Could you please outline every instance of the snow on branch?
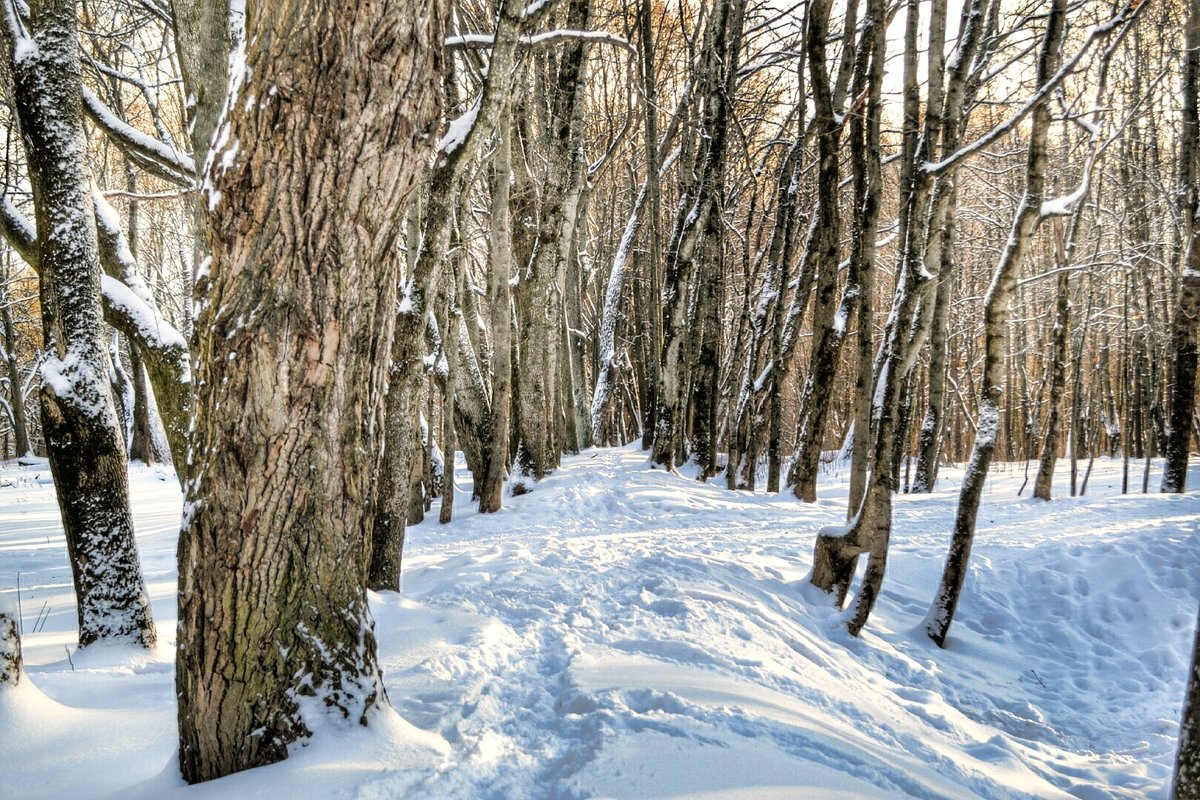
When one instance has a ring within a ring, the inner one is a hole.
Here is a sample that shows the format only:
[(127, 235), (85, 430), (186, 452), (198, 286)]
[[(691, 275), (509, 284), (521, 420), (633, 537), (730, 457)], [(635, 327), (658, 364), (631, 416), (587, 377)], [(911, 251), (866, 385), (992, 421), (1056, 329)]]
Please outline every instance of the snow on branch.
[(191, 186), (196, 172), (195, 162), (190, 156), (144, 133), (123, 121), (87, 87), (83, 86), (81, 90), (84, 111), (109, 137), (121, 150), (140, 166), (156, 175), (179, 185)]
[[(554, 0), (532, 0), (526, 7), (522, 13), (522, 18), (528, 20), (535, 19), (546, 13), (554, 5)], [(515, 2), (515, 0), (510, 0), (510, 2)]]
[[(518, 41), (518, 46), (522, 48), (532, 48), (551, 45), (566, 41), (581, 41), (615, 45), (634, 53), (634, 47), (623, 37), (604, 31), (578, 30), (560, 29), (527, 36), (521, 36)], [(494, 44), (494, 37), (490, 34), (462, 34), (445, 38), (444, 44), (447, 50), (467, 50), (490, 49)]]
[(187, 344), (182, 334), (147, 303), (139, 297), (127, 286), (117, 279), (107, 275), (101, 275), (101, 294), (108, 308), (126, 321), (149, 348), (158, 351), (175, 350), (187, 352)]
[(1095, 43), (1104, 39), (1117, 30), (1127, 30), (1136, 19), (1142, 8), (1149, 4), (1143, 0), (1129, 0), (1120, 10), (1106, 22), (1090, 27), (1082, 44), (1074, 55), (1062, 64), (1056, 72), (1021, 107), (1016, 113), (975, 140), (939, 162), (927, 162), (920, 167), (928, 174), (939, 175), (958, 165), (963, 160), (995, 142), (1032, 112), (1050, 92), (1054, 91), (1076, 68)]
[(0, 234), (17, 253), (24, 260), (36, 268), (37, 255), (36, 232), (32, 224), (16, 207), (6, 195), (0, 195)]
[(450, 122), (447, 132), (438, 143), (436, 149), (438, 153), (448, 154), (452, 153), (464, 143), (474, 127), (480, 111), (482, 98), (477, 98), (470, 108), (460, 116)]

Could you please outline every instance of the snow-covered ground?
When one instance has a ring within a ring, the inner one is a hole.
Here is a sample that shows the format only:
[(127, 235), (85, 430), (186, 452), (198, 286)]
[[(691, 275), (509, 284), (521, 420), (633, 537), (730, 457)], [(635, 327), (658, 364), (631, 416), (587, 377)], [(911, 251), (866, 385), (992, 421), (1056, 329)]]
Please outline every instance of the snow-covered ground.
[(1002, 464), (987, 484), (969, 580), (947, 650), (938, 650), (918, 630), (943, 565), (961, 472), (946, 470), (935, 495), (899, 497), (886, 587), (862, 639), (850, 639), (826, 598), (805, 585), (815, 532), (845, 515), (845, 478), (825, 475), (819, 504), (807, 508), (789, 497), (730, 491), (650, 469), (640, 451), (618, 449), (586, 451), (499, 514), (480, 517), (461, 496), (458, 520), (444, 527), (432, 520), (409, 531), (403, 592), (371, 596), (386, 683), (395, 713), (379, 714), (370, 729), (331, 723), (283, 763), (189, 789), (176, 777), (173, 686), (175, 549), (180, 500), (173, 474), (138, 466), (130, 473), (139, 542), (162, 644), (153, 654), (101, 648), (76, 653), (72, 585), (47, 468), (0, 466), (0, 603), (15, 604), (18, 571), (28, 677), (16, 691), (0, 692), (0, 795), (9, 798), (165, 797), (534, 798), (1166, 797), (1200, 586), (1200, 496), (1120, 495), (1119, 462), (1098, 462), (1086, 497), (1043, 503), (1016, 496), (1022, 468)]

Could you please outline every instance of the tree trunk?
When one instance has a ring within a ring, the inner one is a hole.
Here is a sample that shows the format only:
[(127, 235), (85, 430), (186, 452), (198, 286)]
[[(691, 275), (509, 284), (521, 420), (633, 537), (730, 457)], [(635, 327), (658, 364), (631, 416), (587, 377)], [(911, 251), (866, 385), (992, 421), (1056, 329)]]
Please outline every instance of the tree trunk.
[(1200, 186), (1197, 177), (1200, 172), (1200, 118), (1197, 113), (1200, 100), (1200, 2), (1190, 0), (1187, 4), (1183, 74), (1183, 126), (1180, 155), (1187, 244), (1184, 259), (1184, 269), (1179, 284), (1179, 293), (1171, 326), (1171, 388), (1166, 458), (1160, 490), (1165, 493), (1182, 493), (1186, 490), (1187, 471), (1195, 403), (1195, 385), (1198, 356), (1198, 328), (1200, 322)]
[[(48, 0), (33, 4), (29, 25), (33, 41), (8, 41), (14, 52), (12, 66), (15, 99), (30, 173), (39, 236), (37, 242), (43, 324), (47, 355), (42, 367), (41, 405), (43, 430), (64, 527), (78, 603), (79, 642), (82, 647), (99, 640), (127, 641), (151, 647), (157, 639), (138, 559), (128, 498), (126, 453), (107, 376), (108, 359), (102, 339), (99, 256), (93, 205), (86, 174), (86, 146), (82, 120), (76, 3), (72, 0)], [(7, 8), (9, 37), (23, 29), (12, 8)]]
[(235, 85), (206, 184), (211, 270), (199, 280), (198, 358), (194, 477), (189, 481), (180, 544), (179, 641), (177, 659), (181, 770), (191, 783), (284, 759), (290, 744), (314, 731), (315, 715), (329, 713), (365, 725), (374, 706), (384, 701), (365, 589), (389, 345), (392, 332), (404, 200), (417, 180), (440, 109), (438, 87), (446, 4), (379, 6), (312, 0), (286, 0), (266, 9), (252, 2), (247, 9), (246, 69)]
[[(516, 383), (518, 447), (517, 460), (520, 471), (529, 478), (537, 482), (558, 465), (560, 452), (566, 444), (556, 434), (556, 423), (562, 418), (556, 398), (560, 391), (560, 370), (570, 367), (561, 346), (563, 335), (563, 281), (573, 243), (585, 168), (582, 149), (584, 132), (583, 107), (586, 99), (587, 47), (581, 40), (567, 43), (558, 62), (548, 125), (547, 169), (542, 189), (537, 251), (516, 288), (521, 320), (520, 339), (521, 366)], [(567, 28), (578, 30), (588, 28), (592, 14), (592, 0), (571, 0), (567, 14)], [(573, 414), (574, 398), (567, 398), (567, 413)]]
[[(720, 322), (723, 291), (720, 284), (722, 248), (719, 235), (722, 223), (727, 140), (730, 132), (745, 9), (744, 0), (732, 0), (714, 8), (708, 24), (695, 90), (697, 124), (689, 150), (696, 154), (689, 170), (685, 159), (683, 171), (695, 177), (683, 180), (682, 196), (669, 251), (664, 290), (663, 338), (657, 391), (658, 405), (652, 461), (669, 469), (685, 460), (689, 452), (689, 421), (700, 411), (696, 424), (702, 426), (701, 474), (706, 476), (713, 465), (716, 431), (711, 429), (716, 417), (706, 403), (698, 410), (692, 404), (698, 393), (717, 394), (717, 332), (711, 329)], [(699, 370), (693, 386), (693, 367)]]
[[(963, 481), (950, 550), (938, 592), (925, 622), (926, 632), (939, 646), (943, 646), (955, 611), (965, 577), (975, 530), (976, 519), (989, 466), (996, 447), (999, 430), (1008, 308), (1015, 292), (1023, 254), (1040, 221), (1047, 159), (1046, 145), (1051, 122), (1049, 104), (1043, 101), (1034, 108), (1026, 168), (1024, 194), (1013, 221), (1010, 235), (985, 300), (985, 355), (979, 402), (979, 418), (973, 450)], [(1045, 86), (1057, 68), (1059, 45), (1062, 39), (1066, 15), (1066, 0), (1053, 0), (1039, 58), (1036, 85)]]
[(136, 348), (131, 345), (129, 349), (130, 369), (134, 395), (133, 426), (129, 455), (130, 461), (139, 461), (145, 464), (153, 464), (157, 460), (153, 444), (153, 430), (149, 402), (149, 392), (142, 360)]
[[(816, 481), (826, 413), (831, 395), (828, 389), (836, 373), (841, 345), (848, 322), (849, 301), (843, 300), (840, 319), (836, 317), (835, 300), (838, 282), (840, 223), (838, 188), (839, 178), (838, 154), (842, 124), (840, 108), (836, 109), (826, 61), (825, 43), (831, 2), (820, 0), (810, 5), (805, 36), (805, 48), (815, 109), (814, 114), (818, 149), (817, 210), (805, 258), (811, 262), (816, 286), (813, 307), (814, 344), (810, 356), (808, 376), (800, 397), (800, 428), (797, 441), (797, 452), (788, 477), (796, 497), (806, 502), (816, 501)], [(865, 77), (868, 60), (860, 57), (858, 61)], [(875, 154), (868, 151), (861, 158), (868, 158)], [(874, 239), (874, 225), (867, 235)], [(867, 211), (859, 204), (860, 214)], [(863, 263), (860, 252), (857, 263)], [(854, 288), (851, 280), (848, 293)]]
[(660, 249), (661, 245), (661, 200), (659, 172), (661, 158), (658, 144), (658, 99), (652, 19), (654, 0), (641, 0), (638, 21), (641, 80), (645, 96), (644, 109), (644, 136), (647, 160), (646, 201), (648, 206), (647, 269), (650, 279), (649, 291), (643, 297), (644, 318), (643, 335), (648, 338), (650, 358), (646, 359), (648, 370), (642, 420), (642, 449), (648, 450), (653, 447), (657, 420), (660, 359), (663, 335), (661, 295), (663, 282)]
[[(234, 45), (234, 30), (244, 24), (244, 20), (231, 18), (231, 0), (172, 0), (171, 6), (177, 57), (187, 97), (185, 112), (187, 129), (191, 143), (194, 163), (202, 171), (223, 109), (229, 81), (229, 55)], [(201, 196), (192, 206), (192, 268), (186, 275), (189, 285), (208, 254), (205, 236), (204, 200)], [(193, 318), (190, 313), (185, 316), (184, 326), (189, 326)], [(190, 303), (193, 287), (188, 285), (187, 298)]]
[(0, 611), (0, 692), (18, 685), (22, 672), (22, 657), (20, 631), (18, 621), (11, 613)]
[(1172, 800), (1200, 800), (1200, 619), (1198, 619), (1191, 663), (1181, 717), (1179, 748), (1178, 746), (1172, 790)]
[(370, 588), (395, 590), (399, 585), (405, 526), (419, 520), (422, 504), (412, 502), (415, 487), (419, 487), (422, 477), (414, 462), (422, 458), (420, 414), (422, 393), (426, 379), (422, 360), (428, 300), (436, 286), (449, 245), (453, 210), (460, 203), (461, 174), (477, 153), (483, 141), (492, 136), (512, 93), (519, 35), (523, 21), (533, 23), (549, 6), (526, 18), (524, 0), (502, 0), (487, 77), (475, 114), (474, 124), (458, 138), (448, 136), (442, 141), (429, 186), (424, 222), (413, 226), (408, 235), (410, 252), (416, 253), (404, 288), (391, 349), (391, 378), (387, 399), (385, 441), (374, 525), (371, 532), (372, 552), (369, 576)]
[[(1070, 309), (1069, 272), (1065, 272), (1065, 264), (1059, 263), (1064, 270), (1058, 277), (1056, 313), (1053, 335), (1048, 422), (1034, 492), (1034, 498), (1051, 501), (1052, 483), (1059, 445), (1059, 431), (1065, 382)], [(1060, 238), (1058, 245), (1065, 258), (1065, 248)]]
[(16, 352), (17, 338), (11, 315), (11, 308), (6, 301), (0, 305), (0, 322), (3, 326), (6, 360), (6, 368), (8, 373), (10, 389), (10, 400), (13, 416), (15, 443), (15, 452), (18, 457), (33, 455), (28, 432), (28, 425), (22, 389), (22, 380)]
[(512, 238), (510, 226), (510, 186), (513, 128), (505, 114), (502, 120), (492, 167), (491, 233), (489, 241), (491, 270), (489, 277), (488, 294), (491, 328), (493, 333), (492, 378), (492, 397), (486, 441), (490, 451), (487, 458), (487, 471), (479, 495), (480, 513), (491, 513), (501, 510), (504, 483), (511, 460), (508, 447), (510, 430), (512, 373), (512, 303), (510, 282), (512, 269)]

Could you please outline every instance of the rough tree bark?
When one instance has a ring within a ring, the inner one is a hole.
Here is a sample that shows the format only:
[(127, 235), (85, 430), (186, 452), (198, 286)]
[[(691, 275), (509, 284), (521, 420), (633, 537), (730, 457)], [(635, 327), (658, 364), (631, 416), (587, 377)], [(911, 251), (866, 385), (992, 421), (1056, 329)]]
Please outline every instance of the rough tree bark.
[(403, 202), (417, 180), (440, 111), (438, 85), (447, 4), (373, 4), (330, 0), (286, 0), (266, 6), (248, 3), (244, 70), (237, 70), (205, 183), (211, 268), (197, 281), (199, 311), (194, 472), (188, 483), (180, 544), (179, 638), (176, 662), (181, 771), (192, 783), (284, 759), (290, 743), (310, 734), (311, 715), (331, 713), (365, 724), (373, 707), (384, 702), (365, 587), (389, 345), (392, 332)]
[(95, 216), (87, 178), (86, 149), (79, 89), (81, 77), (75, 0), (48, 0), (31, 4), (27, 39), (13, 7), (5, 6), (5, 30), (12, 59), (13, 94), (26, 151), (38, 228), (42, 233), (36, 240), (44, 334), (48, 356), (43, 363), (40, 396), (43, 430), (67, 541), (77, 599), (80, 646), (104, 639), (153, 646), (156, 636), (139, 564), (129, 506), (125, 447), (108, 381), (108, 356), (102, 339), (101, 280)]

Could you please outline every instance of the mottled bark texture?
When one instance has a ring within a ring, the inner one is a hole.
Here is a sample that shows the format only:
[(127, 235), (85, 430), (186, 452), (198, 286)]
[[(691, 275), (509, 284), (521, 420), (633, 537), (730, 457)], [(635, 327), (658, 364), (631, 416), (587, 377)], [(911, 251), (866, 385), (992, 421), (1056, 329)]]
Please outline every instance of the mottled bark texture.
[(18, 621), (10, 612), (0, 612), (0, 691), (16, 686), (20, 680), (22, 668), (22, 659), (21, 642)]
[(181, 540), (177, 680), (181, 770), (192, 783), (284, 759), (290, 742), (310, 734), (310, 715), (327, 713), (365, 724), (372, 706), (384, 701), (365, 589), (389, 345), (393, 327), (403, 206), (421, 171), (439, 114), (439, 82), (446, 4), (346, 3), (331, 0), (286, 0), (266, 6), (248, 3), (245, 71), (236, 75), (207, 179), (206, 202), (211, 269), (197, 281), (197, 396), (192, 475), (188, 482)]
[(38, 231), (36, 260), (41, 269), (40, 292), (47, 356), (43, 364), (40, 396), (43, 430), (66, 537), (77, 598), (80, 646), (104, 639), (152, 646), (156, 633), (138, 560), (129, 505), (125, 446), (111, 392), (100, 302), (100, 266), (93, 206), (87, 179), (86, 148), (79, 91), (81, 72), (78, 48), (77, 9), (73, 0), (33, 2), (27, 24), (31, 40), (12, 41), (22, 27), (11, 7), (5, 7), (13, 89), (32, 187)]
[[(980, 386), (978, 422), (972, 453), (963, 480), (950, 548), (940, 585), (925, 622), (926, 632), (935, 643), (942, 647), (952, 621), (965, 578), (974, 536), (978, 511), (989, 467), (996, 448), (999, 428), (1009, 309), (1016, 287), (1022, 257), (1041, 219), (1051, 112), (1048, 101), (1042, 100), (1033, 111), (1025, 173), (1025, 190), (1013, 219), (1009, 237), (985, 299), (984, 315), (985, 345), (983, 374)], [(1067, 11), (1066, 0), (1055, 0), (1051, 5), (1038, 62), (1037, 85), (1044, 86), (1057, 70)]]

